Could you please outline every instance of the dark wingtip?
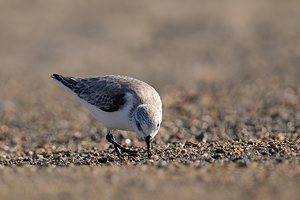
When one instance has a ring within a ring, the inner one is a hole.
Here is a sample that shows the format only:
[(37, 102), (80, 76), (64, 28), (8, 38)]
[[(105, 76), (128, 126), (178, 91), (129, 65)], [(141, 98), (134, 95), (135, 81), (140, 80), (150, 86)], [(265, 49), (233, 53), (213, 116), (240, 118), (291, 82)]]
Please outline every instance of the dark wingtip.
[(65, 77), (61, 75), (57, 74), (54, 74), (50, 77), (58, 81), (64, 85), (71, 89), (75, 88), (73, 87), (79, 82), (75, 80), (71, 77)]
[(55, 79), (60, 81), (62, 78), (62, 76), (58, 74), (55, 74), (51, 75), (51, 78)]

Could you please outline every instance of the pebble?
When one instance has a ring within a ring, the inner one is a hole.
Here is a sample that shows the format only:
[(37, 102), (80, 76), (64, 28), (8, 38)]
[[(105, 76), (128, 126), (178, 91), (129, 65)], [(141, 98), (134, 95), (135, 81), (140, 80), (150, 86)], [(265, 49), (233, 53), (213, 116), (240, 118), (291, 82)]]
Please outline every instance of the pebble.
[(151, 158), (152, 159), (155, 161), (159, 159), (159, 156), (155, 155), (152, 155)]

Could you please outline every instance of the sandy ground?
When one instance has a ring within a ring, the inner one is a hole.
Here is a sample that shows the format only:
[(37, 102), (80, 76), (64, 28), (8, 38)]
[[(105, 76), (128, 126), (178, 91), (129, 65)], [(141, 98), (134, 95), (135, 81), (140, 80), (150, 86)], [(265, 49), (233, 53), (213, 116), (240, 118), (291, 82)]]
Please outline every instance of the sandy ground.
[[(300, 5), (298, 1), (234, 1), (228, 2), (188, 1), (70, 1), (10, 1), (0, 0), (0, 199), (186, 199), (299, 199), (300, 177), (300, 80)], [(115, 74), (128, 75), (142, 80), (154, 86), (161, 95), (163, 103), (163, 124), (151, 150), (156, 156), (151, 159), (145, 158), (145, 145), (142, 139), (135, 134), (122, 131), (115, 132), (116, 139), (129, 148), (140, 151), (137, 157), (125, 156), (125, 160), (118, 159), (113, 149), (105, 140), (105, 127), (74, 98), (50, 78), (51, 73), (82, 77)]]

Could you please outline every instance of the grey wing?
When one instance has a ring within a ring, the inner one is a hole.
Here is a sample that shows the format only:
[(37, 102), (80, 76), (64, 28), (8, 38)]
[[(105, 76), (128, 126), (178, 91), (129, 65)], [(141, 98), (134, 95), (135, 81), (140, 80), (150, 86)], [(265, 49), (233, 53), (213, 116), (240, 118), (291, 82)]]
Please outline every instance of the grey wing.
[(111, 78), (107, 77), (94, 77), (96, 78), (78, 79), (74, 78), (74, 80), (78, 81), (73, 90), (78, 96), (78, 97), (83, 99), (89, 103), (95, 106), (104, 111), (109, 112), (113, 112), (119, 110), (121, 106), (126, 103), (126, 99), (124, 98), (126, 91), (124, 91), (123, 85), (119, 83), (115, 80)]

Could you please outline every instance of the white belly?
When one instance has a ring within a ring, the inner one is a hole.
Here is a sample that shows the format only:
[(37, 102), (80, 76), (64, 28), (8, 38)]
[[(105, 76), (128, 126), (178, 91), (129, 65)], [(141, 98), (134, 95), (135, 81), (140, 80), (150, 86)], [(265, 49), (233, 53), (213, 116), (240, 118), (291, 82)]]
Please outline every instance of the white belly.
[(133, 127), (132, 127), (130, 122), (129, 115), (128, 114), (133, 104), (132, 95), (128, 93), (124, 96), (127, 100), (122, 109), (114, 112), (106, 112), (101, 110), (97, 107), (88, 103), (84, 100), (77, 97), (78, 100), (89, 110), (107, 127), (111, 129), (117, 129), (121, 130), (134, 131)]

